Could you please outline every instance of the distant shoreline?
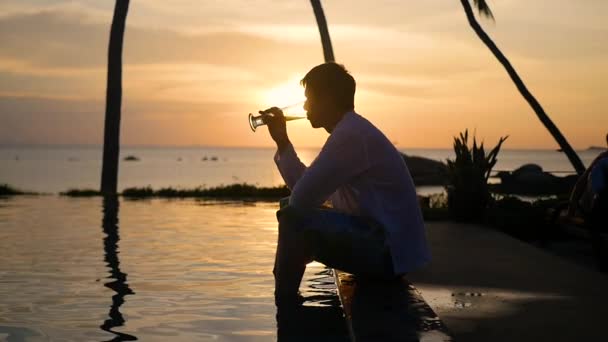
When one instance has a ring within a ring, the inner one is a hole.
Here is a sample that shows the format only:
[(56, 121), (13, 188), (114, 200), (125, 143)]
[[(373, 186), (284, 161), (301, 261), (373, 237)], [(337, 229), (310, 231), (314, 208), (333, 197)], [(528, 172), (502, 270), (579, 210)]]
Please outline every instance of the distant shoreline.
[[(272, 146), (224, 146), (202, 145), (186, 145), (182, 146), (162, 145), (123, 145), (120, 149), (162, 150), (181, 149), (186, 150), (207, 149), (230, 150), (275, 150), (276, 148)], [(4, 144), (0, 143), (0, 149), (10, 149), (14, 148), (19, 149), (79, 149), (102, 150), (103, 145), (75, 144), (52, 144), (48, 145), (40, 144)], [(407, 151), (427, 150), (428, 151), (439, 151), (452, 150), (453, 146), (439, 147), (405, 147), (397, 146), (397, 149), (402, 152)], [(562, 152), (558, 149), (552, 148), (540, 148), (530, 147), (528, 148), (502, 148), (503, 151), (520, 151), (524, 152), (543, 151), (549, 151)], [(605, 150), (605, 147), (597, 146), (590, 146), (583, 149), (575, 149), (576, 152), (584, 152), (600, 150)], [(322, 146), (296, 146), (296, 149), (316, 150), (320, 150)]]

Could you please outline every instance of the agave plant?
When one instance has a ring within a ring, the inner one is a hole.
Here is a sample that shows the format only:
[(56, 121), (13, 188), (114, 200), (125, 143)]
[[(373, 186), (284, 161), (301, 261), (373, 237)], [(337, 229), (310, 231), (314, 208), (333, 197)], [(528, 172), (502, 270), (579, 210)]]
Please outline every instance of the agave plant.
[(461, 221), (475, 221), (482, 218), (491, 199), (488, 182), (491, 172), (497, 161), (497, 156), (502, 145), (508, 136), (502, 137), (494, 148), (486, 155), (483, 141), (479, 145), (474, 135), (473, 138), (473, 145), (469, 148), (469, 135), (467, 129), (464, 133), (460, 133), (458, 137), (454, 137), (454, 149), (456, 157), (454, 160), (447, 159), (448, 173), (448, 183), (446, 187), (448, 198), (448, 207), (452, 218)]

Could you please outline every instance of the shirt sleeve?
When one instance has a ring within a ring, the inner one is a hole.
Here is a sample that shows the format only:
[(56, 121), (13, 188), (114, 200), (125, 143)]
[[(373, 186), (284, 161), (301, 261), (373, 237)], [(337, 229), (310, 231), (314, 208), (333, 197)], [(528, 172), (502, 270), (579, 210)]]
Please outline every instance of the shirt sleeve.
[(369, 156), (366, 146), (359, 137), (351, 139), (347, 136), (336, 134), (336, 131), (328, 140), (316, 159), (312, 163), (304, 172), (293, 189), (290, 199), (290, 204), (299, 207), (317, 207), (327, 200), (339, 187), (350, 182), (370, 167)]
[(600, 193), (605, 190), (607, 186), (606, 181), (608, 174), (608, 155), (596, 162), (591, 171), (589, 177), (591, 185), (592, 190), (596, 193)]
[(274, 160), (282, 177), (289, 189), (293, 190), (296, 184), (303, 174), (307, 167), (302, 163), (298, 157), (292, 144), (290, 143), (280, 154), (278, 149), (274, 156)]

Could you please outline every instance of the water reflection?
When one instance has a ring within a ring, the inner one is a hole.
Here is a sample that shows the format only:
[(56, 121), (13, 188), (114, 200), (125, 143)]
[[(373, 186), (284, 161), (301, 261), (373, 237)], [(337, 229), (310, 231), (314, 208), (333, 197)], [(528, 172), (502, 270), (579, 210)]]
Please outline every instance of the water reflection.
[[(273, 265), (277, 234), (275, 213), (279, 205), (275, 203), (199, 205), (195, 200), (160, 200), (105, 202), (103, 212), (100, 198), (68, 198), (56, 196), (35, 197), (18, 197), (2, 202), (8, 206), (0, 210), (0, 235), (3, 243), (0, 253), (0, 341), (61, 341), (117, 341), (134, 340), (153, 341), (272, 341), (277, 339), (276, 310), (273, 299), (274, 282), (271, 271)], [(336, 297), (332, 279), (320, 264), (310, 264), (300, 289), (306, 300), (298, 315), (305, 318), (297, 329), (307, 330), (300, 335), (316, 336), (307, 341), (344, 340), (330, 331), (324, 335), (320, 325), (341, 329), (348, 335)], [(289, 341), (289, 329), (280, 329), (281, 341)], [(309, 308), (312, 306), (333, 306), (333, 308)], [(333, 311), (336, 320), (328, 319)]]
[(124, 325), (125, 321), (122, 314), (119, 309), (124, 302), (124, 296), (134, 294), (127, 283), (127, 274), (120, 271), (119, 267), (120, 263), (118, 256), (118, 242), (120, 239), (118, 229), (118, 216), (119, 202), (117, 196), (106, 196), (103, 201), (103, 214), (102, 227), (106, 236), (103, 240), (104, 244), (104, 259), (109, 269), (110, 276), (106, 277), (113, 280), (104, 284), (104, 286), (111, 289), (117, 293), (112, 296), (112, 303), (109, 313), (109, 318), (99, 327), (103, 330), (116, 335), (111, 341), (133, 341), (138, 339), (135, 336), (115, 331), (113, 329)]
[(281, 305), (277, 307), (276, 319), (277, 323), (277, 341), (281, 342), (296, 341), (350, 341), (346, 324), (343, 318), (338, 296), (336, 295), (332, 271), (326, 267), (307, 280), (307, 286), (302, 286), (304, 303), (289, 306)]
[(396, 279), (392, 281), (376, 281), (371, 279), (357, 278), (348, 274), (341, 274), (341, 281), (344, 287), (348, 287), (349, 292), (347, 300), (351, 303), (346, 303), (350, 308), (352, 327), (355, 341), (431, 341), (444, 342), (453, 341), (447, 329), (434, 312), (417, 292), (413, 286), (403, 279)]

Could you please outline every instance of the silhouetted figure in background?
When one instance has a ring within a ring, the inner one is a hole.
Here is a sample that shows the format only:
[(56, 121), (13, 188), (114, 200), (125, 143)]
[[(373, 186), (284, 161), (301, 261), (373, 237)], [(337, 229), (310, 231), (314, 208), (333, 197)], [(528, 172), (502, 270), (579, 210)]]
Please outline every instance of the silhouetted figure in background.
[[(608, 270), (608, 253), (607, 248), (601, 234), (608, 231), (608, 149), (596, 157), (590, 165), (579, 179), (574, 188), (570, 200), (568, 214), (573, 216), (580, 212), (585, 219), (585, 223), (588, 227), (592, 236), (592, 240), (599, 264), (600, 269), (604, 271)], [(606, 134), (606, 141), (608, 146), (608, 134)]]
[[(576, 210), (580, 210), (585, 214), (589, 214), (593, 209), (593, 207), (599, 205), (599, 201), (603, 191), (606, 192), (607, 185), (608, 155), (608, 149), (596, 157), (578, 180), (572, 192), (570, 200), (569, 213), (571, 215), (576, 215)], [(608, 146), (608, 133), (606, 136), (606, 142)]]
[[(313, 128), (324, 128), (330, 135), (316, 159), (307, 168), (299, 159), (289, 139), (282, 110), (274, 107), (263, 112), (270, 133), (278, 148), (275, 161), (284, 180), (292, 192), (287, 205), (278, 212), (279, 234), (274, 270), (275, 280), (275, 299), (278, 307), (299, 303), (302, 299), (297, 292), (308, 261), (316, 260), (328, 266), (362, 276), (392, 279), (424, 265), (430, 258), (425, 235), (423, 218), (418, 203), (415, 188), (407, 167), (401, 155), (390, 141), (374, 125), (354, 111), (355, 80), (341, 64), (325, 63), (315, 67), (307, 73), (301, 82), (305, 89), (307, 117)], [(334, 210), (319, 209), (327, 200)]]
[(117, 196), (105, 196), (103, 202), (103, 216), (102, 227), (106, 236), (103, 241), (104, 243), (104, 251), (105, 255), (104, 259), (109, 269), (110, 276), (109, 277), (112, 281), (105, 283), (104, 286), (111, 289), (117, 293), (112, 296), (112, 303), (109, 313), (109, 318), (99, 327), (103, 330), (116, 335), (111, 341), (133, 341), (138, 339), (134, 336), (118, 332), (112, 330), (113, 328), (123, 326), (125, 321), (119, 309), (124, 302), (124, 296), (135, 294), (126, 283), (127, 278), (127, 274), (120, 271), (118, 255), (118, 241), (120, 240), (118, 232), (118, 214), (119, 202)]

